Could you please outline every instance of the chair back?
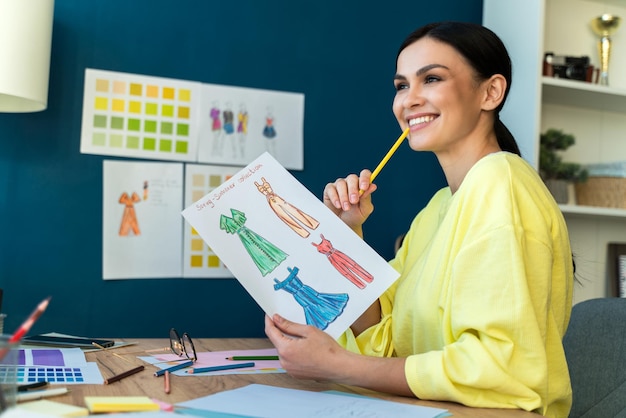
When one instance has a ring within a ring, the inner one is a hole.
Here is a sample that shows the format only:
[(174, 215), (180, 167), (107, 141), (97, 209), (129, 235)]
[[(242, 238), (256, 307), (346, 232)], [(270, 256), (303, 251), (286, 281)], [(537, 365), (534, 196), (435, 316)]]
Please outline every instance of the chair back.
[(626, 417), (626, 298), (599, 298), (580, 302), (573, 307), (569, 326), (563, 340), (572, 385), (573, 401), (570, 418), (603, 418)]

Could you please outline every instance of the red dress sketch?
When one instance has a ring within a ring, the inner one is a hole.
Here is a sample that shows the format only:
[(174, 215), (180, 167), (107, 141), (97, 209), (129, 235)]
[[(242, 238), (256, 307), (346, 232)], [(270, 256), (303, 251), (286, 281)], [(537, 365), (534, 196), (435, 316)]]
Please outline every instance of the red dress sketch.
[(131, 229), (135, 235), (140, 235), (140, 230), (138, 224), (134, 207), (134, 204), (141, 201), (140, 197), (134, 191), (131, 197), (128, 193), (124, 192), (120, 197), (118, 202), (125, 205), (120, 227), (119, 234), (121, 236), (127, 236)]
[(319, 222), (315, 219), (289, 203), (279, 196), (274, 193), (270, 185), (263, 176), (262, 179), (262, 184), (255, 182), (258, 191), (265, 195), (270, 206), (277, 216), (294, 231), (303, 238), (307, 238), (310, 234), (304, 227), (315, 229), (319, 226)]
[(371, 283), (374, 278), (371, 274), (362, 267), (351, 258), (342, 252), (333, 248), (332, 243), (321, 234), (320, 235), (322, 241), (318, 244), (312, 243), (317, 249), (321, 253), (326, 255), (329, 261), (337, 270), (340, 273), (354, 284), (361, 289), (365, 288), (366, 284), (363, 282)]

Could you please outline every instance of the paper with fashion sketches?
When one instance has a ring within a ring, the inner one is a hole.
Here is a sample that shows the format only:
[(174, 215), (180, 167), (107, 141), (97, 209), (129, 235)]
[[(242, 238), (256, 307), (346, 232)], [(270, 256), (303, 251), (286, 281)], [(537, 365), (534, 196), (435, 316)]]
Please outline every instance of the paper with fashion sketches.
[(267, 152), (258, 158), (221, 185), (182, 211), (184, 217), (239, 281), (267, 314), (278, 313), (290, 320), (315, 326), (337, 338), (398, 278), (398, 273), (316, 197), (311, 193)]

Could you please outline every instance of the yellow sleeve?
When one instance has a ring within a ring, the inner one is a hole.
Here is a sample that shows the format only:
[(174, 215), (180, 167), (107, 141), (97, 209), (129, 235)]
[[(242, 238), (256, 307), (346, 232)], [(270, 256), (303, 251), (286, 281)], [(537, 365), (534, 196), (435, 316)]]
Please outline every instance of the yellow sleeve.
[[(448, 296), (443, 311), (456, 313), (453, 317), (443, 318), (445, 336), (444, 349), (408, 356), (404, 370), (409, 385), (416, 396), (424, 399), (451, 400), (471, 406), (510, 408), (515, 407), (533, 411), (552, 401), (552, 413), (561, 408), (567, 411), (568, 385), (567, 366), (562, 352), (559, 315), (553, 311), (550, 303), (551, 287), (566, 289), (564, 281), (567, 274), (555, 275), (552, 269), (553, 248), (547, 247), (545, 243), (515, 231), (512, 227), (501, 229), (468, 245), (453, 261), (453, 275), (461, 276)], [(566, 298), (562, 292), (556, 291), (551, 295)], [(488, 274), (476, 264), (488, 267)]]

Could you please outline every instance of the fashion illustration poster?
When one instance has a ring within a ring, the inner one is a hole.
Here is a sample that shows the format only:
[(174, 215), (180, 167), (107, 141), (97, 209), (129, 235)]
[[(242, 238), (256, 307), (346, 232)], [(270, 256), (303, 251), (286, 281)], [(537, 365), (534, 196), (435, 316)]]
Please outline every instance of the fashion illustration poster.
[(381, 257), (297, 180), (274, 158), (266, 152), (222, 184), (187, 207), (182, 213), (186, 220), (229, 269), (267, 314), (278, 313), (291, 320), (316, 326), (336, 338), (377, 298), (397, 279), (398, 273)]

